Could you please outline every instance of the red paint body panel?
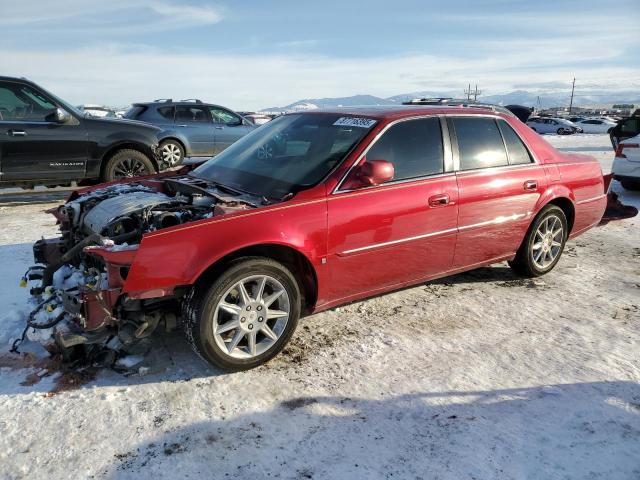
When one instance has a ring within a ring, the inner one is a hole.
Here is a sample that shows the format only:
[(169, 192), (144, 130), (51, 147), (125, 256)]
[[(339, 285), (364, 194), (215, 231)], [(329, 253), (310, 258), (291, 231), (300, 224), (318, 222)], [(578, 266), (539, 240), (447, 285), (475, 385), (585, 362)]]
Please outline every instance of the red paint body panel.
[[(282, 203), (223, 215), (146, 234), (137, 250), (122, 291), (140, 297), (146, 291), (169, 291), (178, 286), (191, 285), (216, 261), (240, 249), (257, 245), (279, 245), (293, 249), (305, 256), (315, 271), (317, 282), (317, 310), (425, 280), (466, 270), (513, 257), (534, 217), (546, 204), (559, 198), (569, 202), (575, 209), (573, 236), (600, 221), (606, 204), (603, 178), (597, 161), (589, 157), (561, 154), (525, 125), (514, 118), (483, 109), (417, 107), (412, 106), (388, 110), (357, 110), (354, 114), (378, 119), (378, 123), (340, 166), (320, 184)], [(489, 115), (504, 119), (518, 132), (536, 159), (536, 163), (440, 175), (417, 180), (336, 193), (334, 189), (366, 148), (390, 122), (409, 117), (461, 113), (468, 115)], [(441, 198), (448, 195), (448, 204), (440, 206), (430, 200)]]

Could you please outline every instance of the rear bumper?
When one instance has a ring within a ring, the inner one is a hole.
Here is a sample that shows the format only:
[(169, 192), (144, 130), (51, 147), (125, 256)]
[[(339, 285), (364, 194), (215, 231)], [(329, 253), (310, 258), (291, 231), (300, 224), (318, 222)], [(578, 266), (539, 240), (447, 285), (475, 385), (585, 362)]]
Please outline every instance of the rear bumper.
[(633, 181), (637, 182), (640, 181), (640, 162), (636, 161), (631, 161), (628, 159), (617, 157), (614, 160), (612, 167), (613, 178), (617, 180), (622, 180)]

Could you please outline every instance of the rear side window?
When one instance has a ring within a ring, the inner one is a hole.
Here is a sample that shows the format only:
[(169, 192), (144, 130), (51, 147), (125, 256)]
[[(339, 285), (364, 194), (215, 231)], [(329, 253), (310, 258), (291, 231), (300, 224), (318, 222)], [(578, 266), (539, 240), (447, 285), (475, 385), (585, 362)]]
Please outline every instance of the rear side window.
[(504, 139), (507, 148), (508, 158), (509, 165), (532, 163), (532, 159), (528, 150), (518, 135), (508, 123), (500, 119), (498, 123)]
[(159, 115), (163, 117), (168, 120), (173, 121), (174, 119), (174, 115), (175, 111), (174, 107), (170, 107), (169, 106), (165, 107), (161, 107), (157, 109)]
[(141, 105), (134, 105), (129, 108), (128, 108), (123, 116), (124, 118), (131, 119), (135, 119), (139, 117), (146, 109), (146, 107)]
[(367, 160), (386, 160), (392, 163), (395, 169), (394, 180), (402, 180), (442, 173), (444, 169), (444, 160), (442, 138), (439, 118), (425, 118), (415, 120), (403, 121), (390, 127), (366, 154)]
[(476, 118), (454, 117), (450, 119), (453, 125), (457, 138), (461, 170), (469, 170), (508, 165), (507, 156), (501, 134), (495, 121), (489, 118)]
[(206, 109), (202, 107), (182, 106), (177, 106), (175, 119), (179, 122), (192, 123), (203, 123), (210, 122), (210, 117)]
[(631, 133), (635, 134), (640, 133), (640, 118), (630, 118), (623, 121), (620, 128), (621, 133)]

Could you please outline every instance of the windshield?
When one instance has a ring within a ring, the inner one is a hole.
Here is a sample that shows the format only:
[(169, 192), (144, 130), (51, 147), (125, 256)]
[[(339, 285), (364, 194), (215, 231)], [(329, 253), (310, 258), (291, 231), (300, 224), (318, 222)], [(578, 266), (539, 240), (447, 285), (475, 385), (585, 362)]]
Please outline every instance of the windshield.
[(289, 193), (298, 191), (316, 184), (326, 176), (366, 134), (376, 124), (375, 120), (367, 118), (343, 116), (339, 114), (309, 113), (284, 115), (260, 127), (193, 171), (191, 175), (210, 181), (269, 198), (281, 198)]

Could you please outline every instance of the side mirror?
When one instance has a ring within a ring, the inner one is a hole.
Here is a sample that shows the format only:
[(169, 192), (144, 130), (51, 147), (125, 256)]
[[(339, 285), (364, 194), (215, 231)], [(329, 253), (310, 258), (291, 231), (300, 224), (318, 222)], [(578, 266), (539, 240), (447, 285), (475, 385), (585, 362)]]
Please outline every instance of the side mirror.
[(366, 160), (364, 163), (353, 169), (342, 186), (343, 189), (352, 189), (378, 185), (391, 181), (394, 177), (394, 167), (391, 162), (384, 160)]
[(72, 117), (67, 111), (63, 109), (58, 107), (50, 114), (46, 118), (47, 121), (63, 124), (69, 122)]
[(227, 123), (226, 125), (229, 126), (241, 126), (243, 123), (243, 121), (239, 119), (238, 120), (234, 120)]

